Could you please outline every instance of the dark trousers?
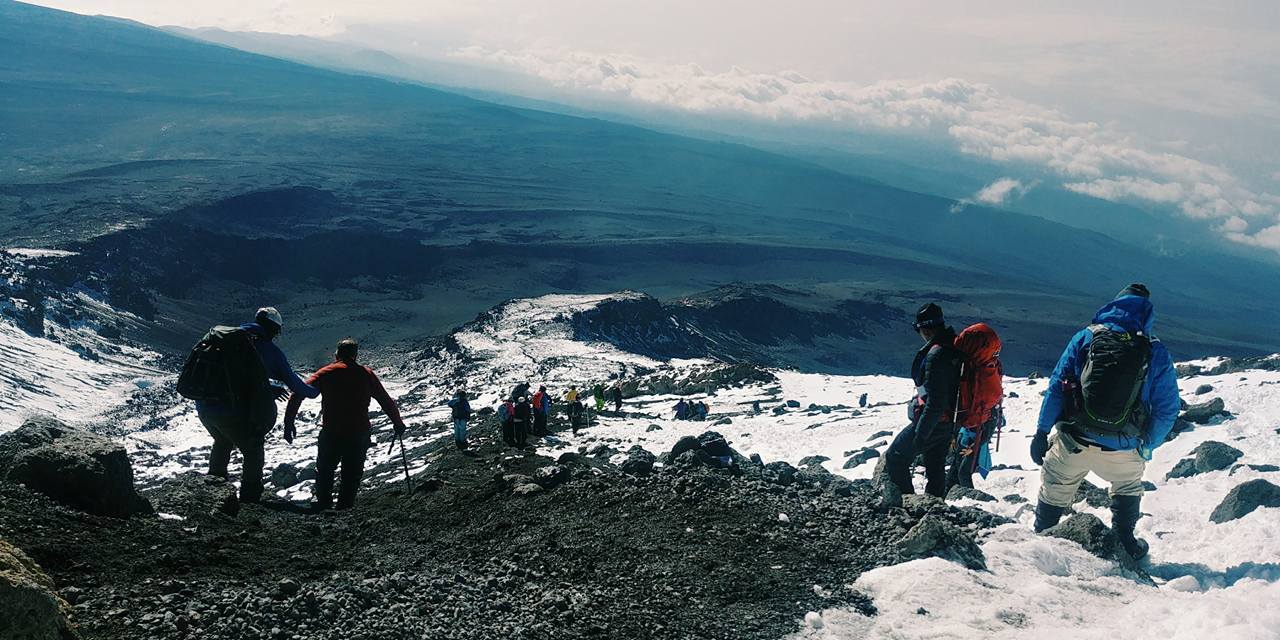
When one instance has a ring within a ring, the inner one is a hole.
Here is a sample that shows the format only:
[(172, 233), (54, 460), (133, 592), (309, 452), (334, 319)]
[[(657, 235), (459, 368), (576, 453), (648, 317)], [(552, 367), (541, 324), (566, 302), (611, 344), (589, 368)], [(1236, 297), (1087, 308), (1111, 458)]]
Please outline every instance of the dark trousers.
[(365, 462), (369, 445), (369, 435), (367, 431), (340, 432), (336, 430), (322, 429), (318, 439), (318, 446), (315, 490), (316, 506), (325, 510), (332, 504), (332, 492), (336, 470), (341, 464), (341, 482), (337, 504), (338, 509), (350, 508), (353, 504), (363, 476)]
[(927, 481), (926, 492), (937, 497), (945, 497), (946, 489), (946, 464), (954, 433), (954, 426), (949, 423), (942, 423), (935, 426), (928, 439), (917, 449), (916, 442), (916, 428), (914, 424), (903, 429), (896, 437), (886, 453), (886, 470), (890, 480), (896, 485), (903, 494), (911, 494), (915, 493), (911, 478), (912, 469), (917, 455), (921, 456), (925, 468)]
[(512, 420), (512, 426), (513, 444), (519, 447), (523, 447), (527, 445), (529, 429), (528, 420), (517, 418)]
[(539, 412), (534, 415), (534, 424), (533, 433), (537, 436), (543, 436), (548, 435), (547, 426), (547, 414)]
[(516, 444), (514, 432), (514, 419), (509, 419), (502, 422), (502, 435), (504, 443), (510, 445), (514, 445)]
[(982, 445), (989, 441), (991, 436), (991, 430), (984, 428), (976, 442), (971, 445), (969, 455), (964, 455), (958, 448), (951, 455), (951, 462), (949, 468), (947, 485), (948, 489), (952, 486), (958, 485), (969, 488), (973, 488), (973, 474), (977, 469), (976, 465), (979, 451)]
[(270, 424), (264, 427), (252, 425), (237, 413), (221, 413), (207, 412), (199, 414), (200, 421), (213, 439), (209, 462), (209, 475), (226, 478), (232, 450), (239, 450), (242, 457), (242, 467), (239, 494), (241, 502), (260, 502), (263, 491), (263, 468), (265, 463), (264, 434), (274, 423), (274, 414)]
[(615, 411), (616, 413), (621, 412), (622, 407), (623, 403), (622, 395), (618, 395), (614, 397)]

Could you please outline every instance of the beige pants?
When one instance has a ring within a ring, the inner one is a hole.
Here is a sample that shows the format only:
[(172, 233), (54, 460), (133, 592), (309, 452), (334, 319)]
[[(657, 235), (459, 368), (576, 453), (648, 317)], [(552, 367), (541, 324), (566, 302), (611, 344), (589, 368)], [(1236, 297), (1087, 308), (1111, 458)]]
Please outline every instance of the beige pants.
[(1079, 485), (1090, 471), (1111, 483), (1110, 495), (1132, 495), (1141, 496), (1143, 492), (1142, 480), (1146, 463), (1136, 450), (1118, 451), (1104, 451), (1097, 447), (1080, 444), (1063, 432), (1059, 431), (1050, 439), (1050, 446), (1041, 468), (1041, 481), (1040, 500), (1054, 506), (1067, 507), (1072, 505)]

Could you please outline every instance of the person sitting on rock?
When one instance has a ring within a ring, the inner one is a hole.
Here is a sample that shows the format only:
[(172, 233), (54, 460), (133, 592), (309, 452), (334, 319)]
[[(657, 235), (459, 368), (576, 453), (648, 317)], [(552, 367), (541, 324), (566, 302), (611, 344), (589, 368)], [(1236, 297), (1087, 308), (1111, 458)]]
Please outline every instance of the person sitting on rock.
[(709, 407), (705, 402), (700, 400), (694, 403), (694, 419), (700, 421), (705, 420), (709, 414)]
[(689, 416), (689, 404), (682, 397), (674, 407), (674, 411), (675, 413), (674, 418), (678, 420), (686, 420)]
[(1111, 483), (1112, 527), (1124, 548), (1135, 560), (1147, 555), (1148, 543), (1135, 537), (1134, 530), (1139, 517), (1145, 467), (1155, 449), (1164, 443), (1179, 413), (1181, 403), (1173, 360), (1164, 345), (1152, 334), (1154, 311), (1146, 285), (1132, 283), (1096, 313), (1092, 324), (1076, 333), (1065, 349), (1049, 381), (1031, 446), (1031, 458), (1041, 466), (1041, 484), (1034, 528), (1038, 533), (1057, 524), (1066, 508), (1072, 505), (1078, 486), (1090, 471)]
[(243, 459), (239, 495), (240, 502), (251, 503), (260, 501), (263, 490), (263, 469), (265, 462), (265, 436), (275, 425), (277, 414), (275, 401), (285, 399), (291, 390), (295, 399), (318, 397), (320, 391), (302, 380), (292, 369), (285, 354), (272, 340), (281, 333), (283, 325), (281, 314), (273, 307), (264, 307), (257, 311), (254, 321), (240, 326), (241, 330), (248, 333), (256, 352), (265, 368), (267, 376), (273, 382), (270, 388), (274, 396), (263, 393), (250, 407), (237, 406), (230, 402), (211, 400), (196, 401), (196, 407), (199, 420), (213, 439), (209, 460), (209, 475), (226, 478), (232, 449), (238, 449)]
[[(403, 436), (405, 426), (397, 406), (372, 370), (358, 363), (358, 343), (350, 338), (338, 342), (334, 362), (320, 369), (309, 378), (308, 383), (319, 389), (322, 395), (322, 423), (318, 441), (315, 490), (315, 509), (322, 512), (331, 506), (335, 470), (341, 465), (341, 484), (337, 505), (337, 509), (347, 509), (353, 506), (363, 474), (367, 452), (371, 444), (371, 424), (368, 411), (371, 400), (375, 400), (390, 419), (397, 437)], [(285, 440), (291, 443), (296, 433), (294, 421), (302, 399), (296, 394), (288, 404), (285, 419)]]

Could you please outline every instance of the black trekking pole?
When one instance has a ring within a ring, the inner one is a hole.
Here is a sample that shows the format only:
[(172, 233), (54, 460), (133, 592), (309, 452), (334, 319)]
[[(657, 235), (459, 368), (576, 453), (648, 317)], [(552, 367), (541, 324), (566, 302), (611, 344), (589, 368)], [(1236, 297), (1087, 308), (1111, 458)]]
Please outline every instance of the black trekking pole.
[(396, 434), (393, 439), (387, 455), (393, 454), (397, 440), (400, 445), (402, 463), (406, 477), (406, 483), (409, 497), (413, 495), (413, 488), (406, 454), (402, 436)]

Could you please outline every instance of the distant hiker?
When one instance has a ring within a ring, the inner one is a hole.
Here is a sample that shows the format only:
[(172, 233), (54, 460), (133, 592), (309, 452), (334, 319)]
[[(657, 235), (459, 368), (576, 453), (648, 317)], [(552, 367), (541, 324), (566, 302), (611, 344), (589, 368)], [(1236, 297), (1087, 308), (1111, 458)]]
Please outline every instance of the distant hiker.
[(197, 415), (213, 440), (209, 461), (209, 474), (226, 478), (232, 449), (239, 449), (243, 458), (239, 501), (250, 503), (260, 501), (263, 489), (264, 437), (275, 425), (277, 414), (275, 400), (286, 400), (291, 390), (298, 397), (314, 398), (321, 394), (319, 390), (305, 383), (291, 368), (285, 355), (273, 341), (282, 329), (281, 315), (273, 306), (257, 310), (254, 321), (237, 327), (219, 326), (212, 328), (193, 349), (178, 380), (178, 391), (185, 397), (196, 400)]
[(952, 462), (949, 469), (947, 487), (957, 484), (973, 488), (972, 474), (977, 471), (985, 479), (992, 467), (989, 443), (992, 437), (1003, 425), (1003, 371), (1000, 359), (1001, 341), (994, 329), (984, 323), (978, 323), (960, 331), (953, 344), (962, 357), (961, 371), (955, 409), (956, 439)]
[(1077, 333), (1067, 345), (1050, 379), (1031, 446), (1031, 458), (1041, 466), (1041, 487), (1034, 526), (1037, 533), (1055, 525), (1073, 501), (1079, 484), (1090, 471), (1111, 483), (1112, 527), (1127, 552), (1136, 559), (1147, 554), (1148, 544), (1134, 536), (1143, 489), (1142, 476), (1154, 450), (1164, 443), (1180, 411), (1180, 400), (1173, 360), (1165, 347), (1152, 333), (1154, 310), (1145, 284), (1130, 284), (1095, 314), (1092, 324)]
[(514, 429), (515, 407), (515, 402), (509, 399), (502, 402), (498, 407), (497, 412), (500, 421), (503, 440), (508, 446), (515, 446), (516, 442)]
[(602, 383), (598, 383), (593, 386), (593, 397), (595, 404), (597, 413), (602, 412), (606, 403), (605, 392), (605, 388)]
[(567, 404), (571, 430), (574, 435), (577, 435), (579, 424), (582, 418), (585, 407), (579, 399), (579, 394), (576, 385), (573, 385), (565, 395), (565, 400)]
[[(397, 437), (404, 433), (405, 427), (397, 406), (372, 370), (358, 363), (358, 343), (350, 338), (339, 341), (334, 356), (335, 361), (317, 371), (307, 381), (319, 389), (322, 396), (322, 423), (317, 445), (315, 495), (317, 511), (331, 507), (335, 471), (341, 465), (341, 484), (336, 507), (341, 510), (353, 507), (364, 471), (367, 452), (371, 444), (369, 406), (374, 399), (390, 419)], [(285, 417), (285, 440), (291, 442), (296, 434), (294, 421), (303, 398), (295, 394), (289, 401)]]
[(867, 406), (868, 398), (868, 393), (862, 393), (859, 397), (858, 403), (860, 408), (864, 408)]
[(528, 398), (530, 395), (529, 390), (531, 385), (527, 382), (523, 382), (518, 384), (514, 387), (510, 397), (510, 399), (514, 400), (521, 397)]
[(693, 413), (694, 419), (701, 421), (706, 419), (709, 414), (709, 406), (703, 401), (699, 401), (693, 404)]
[(460, 451), (466, 449), (468, 445), (467, 436), (467, 423), (471, 416), (472, 411), (468, 399), (467, 393), (463, 390), (458, 390), (453, 398), (449, 400), (447, 404), (451, 409), (451, 415), (453, 423), (455, 444)]
[(623, 392), (620, 381), (614, 383), (611, 392), (612, 399), (614, 403), (614, 409), (615, 413), (620, 413), (622, 409), (623, 399)]
[(535, 436), (542, 437), (548, 435), (547, 424), (548, 416), (552, 402), (550, 397), (546, 390), (545, 385), (541, 385), (537, 393), (534, 394), (531, 401), (533, 413), (533, 429), (532, 431)]
[(533, 410), (530, 402), (528, 398), (522, 396), (517, 398), (512, 411), (513, 435), (514, 446), (521, 448), (526, 448), (528, 436), (533, 417)]
[(954, 434), (953, 416), (962, 356), (954, 347), (955, 331), (946, 325), (942, 309), (934, 303), (928, 303), (918, 310), (913, 327), (926, 344), (916, 354), (912, 369), (912, 378), (916, 385), (916, 395), (909, 407), (910, 424), (899, 433), (887, 450), (885, 466), (888, 477), (904, 495), (915, 493), (911, 477), (911, 469), (917, 454), (922, 456), (927, 478), (926, 493), (943, 498), (946, 490), (946, 461)]
[(689, 416), (689, 403), (687, 403), (685, 399), (680, 399), (673, 408), (675, 413), (674, 418), (678, 420), (686, 420)]
[(761, 413), (762, 409), (758, 400), (752, 401), (752, 411), (757, 414)]

